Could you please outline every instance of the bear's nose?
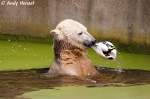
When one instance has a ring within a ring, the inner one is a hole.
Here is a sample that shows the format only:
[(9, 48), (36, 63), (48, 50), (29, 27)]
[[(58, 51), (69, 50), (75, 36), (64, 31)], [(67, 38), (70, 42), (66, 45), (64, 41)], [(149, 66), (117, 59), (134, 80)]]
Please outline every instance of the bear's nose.
[(91, 41), (85, 40), (84, 43), (85, 46), (90, 47), (94, 45), (95, 45), (96, 41), (97, 40), (93, 40)]
[(93, 44), (91, 45), (95, 45), (96, 41), (97, 40), (95, 40), (91, 42)]

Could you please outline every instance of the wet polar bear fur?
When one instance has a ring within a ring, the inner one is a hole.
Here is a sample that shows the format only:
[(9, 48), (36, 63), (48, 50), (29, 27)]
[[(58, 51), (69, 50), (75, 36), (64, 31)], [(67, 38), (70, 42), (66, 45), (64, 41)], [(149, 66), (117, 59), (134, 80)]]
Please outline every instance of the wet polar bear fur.
[(89, 47), (95, 44), (95, 40), (92, 35), (89, 34), (86, 27), (80, 23), (71, 19), (66, 19), (58, 24), (55, 29), (50, 32), (50, 33), (53, 37), (54, 43), (54, 54), (55, 58), (54, 63), (50, 66), (49, 75), (53, 77), (56, 76), (61, 75), (65, 75), (81, 77), (94, 76), (97, 72), (94, 66), (90, 60), (91, 59), (88, 59), (86, 51), (88, 47)]

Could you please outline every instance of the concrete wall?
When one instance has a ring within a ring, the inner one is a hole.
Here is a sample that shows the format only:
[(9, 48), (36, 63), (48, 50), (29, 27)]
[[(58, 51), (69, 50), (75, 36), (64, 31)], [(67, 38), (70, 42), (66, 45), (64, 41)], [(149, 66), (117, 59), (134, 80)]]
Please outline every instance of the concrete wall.
[[(69, 18), (74, 19), (79, 21), (88, 27), (89, 31), (95, 35), (101, 38), (110, 39), (114, 39), (119, 40), (126, 43), (135, 42), (140, 43), (145, 45), (150, 44), (150, 27), (149, 29), (150, 23), (150, 0), (34, 0), (35, 4), (32, 6), (0, 6), (0, 33), (23, 35), (26, 35), (43, 37), (47, 36), (50, 29), (54, 28), (59, 21)], [(26, 1), (33, 1), (31, 0), (23, 0)], [(14, 0), (9, 0), (11, 1), (16, 1)], [(20, 1), (22, 0), (17, 0)]]
[[(46, 35), (48, 30), (48, 0), (35, 0), (35, 5), (31, 6), (22, 6), (20, 5), (16, 6), (10, 5), (0, 6), (0, 33), (11, 34), (23, 35), (38, 36), (42, 36), (42, 37)], [(16, 1), (14, 0), (5, 0), (6, 2), (9, 1)], [(30, 1), (28, 0), (23, 0), (26, 1)], [(20, 1), (22, 0), (17, 0)], [(2, 1), (4, 0), (0, 0)]]

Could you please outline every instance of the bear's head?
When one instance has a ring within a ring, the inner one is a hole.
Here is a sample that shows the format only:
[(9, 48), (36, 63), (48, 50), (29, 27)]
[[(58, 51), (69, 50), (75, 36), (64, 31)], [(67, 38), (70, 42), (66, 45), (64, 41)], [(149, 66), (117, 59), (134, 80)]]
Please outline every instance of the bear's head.
[(57, 40), (63, 40), (68, 42), (74, 45), (75, 46), (83, 47), (85, 48), (90, 47), (95, 44), (96, 41), (94, 37), (89, 33), (88, 32), (86, 27), (80, 23), (71, 19), (67, 19), (63, 21), (58, 24), (55, 29), (50, 32), (50, 33), (56, 41)]

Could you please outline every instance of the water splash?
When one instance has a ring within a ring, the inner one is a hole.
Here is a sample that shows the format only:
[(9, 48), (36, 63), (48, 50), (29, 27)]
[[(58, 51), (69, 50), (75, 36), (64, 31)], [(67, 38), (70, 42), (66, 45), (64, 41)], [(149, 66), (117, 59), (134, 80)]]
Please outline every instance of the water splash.
[(8, 39), (8, 42), (11, 42), (11, 39)]
[(23, 47), (21, 46), (23, 45), (18, 45), (19, 48)]
[(116, 69), (115, 67), (115, 72), (116, 70), (119, 74), (120, 73), (124, 72), (122, 66), (121, 62), (117, 59), (118, 60), (115, 60), (117, 64)]
[(120, 60), (121, 56), (119, 52), (118, 53), (118, 58), (115, 59), (116, 67), (114, 70), (119, 73), (120, 73), (124, 72), (123, 67), (123, 66)]
[(24, 51), (26, 51), (26, 48), (23, 48)]

